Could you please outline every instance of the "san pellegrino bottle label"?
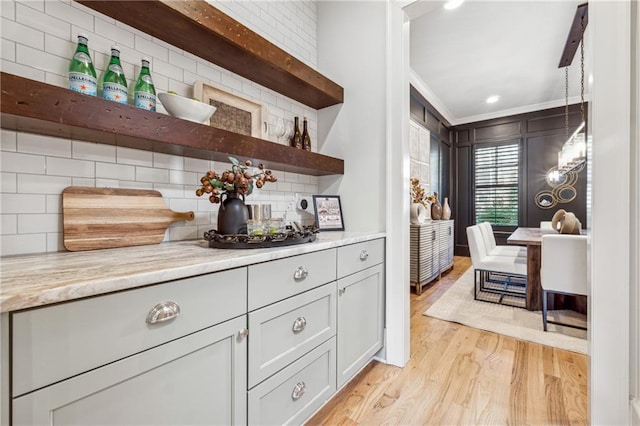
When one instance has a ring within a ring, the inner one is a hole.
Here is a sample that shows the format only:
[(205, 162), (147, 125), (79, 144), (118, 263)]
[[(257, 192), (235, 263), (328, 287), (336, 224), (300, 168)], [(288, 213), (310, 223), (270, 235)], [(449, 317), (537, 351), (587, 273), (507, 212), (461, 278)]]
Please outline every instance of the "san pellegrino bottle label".
[(88, 51), (88, 38), (83, 34), (78, 34), (78, 45), (70, 63), (68, 75), (69, 89), (80, 93), (97, 96), (97, 82), (96, 73)]
[(143, 109), (151, 111), (156, 111), (156, 94), (154, 85), (149, 70), (149, 60), (143, 57), (142, 62), (142, 67), (134, 89), (134, 106)]
[(118, 47), (112, 47), (111, 52), (111, 59), (103, 78), (102, 89), (102, 97), (105, 99), (125, 104), (128, 104), (127, 93), (127, 85), (123, 70), (121, 66), (119, 57), (120, 53)]

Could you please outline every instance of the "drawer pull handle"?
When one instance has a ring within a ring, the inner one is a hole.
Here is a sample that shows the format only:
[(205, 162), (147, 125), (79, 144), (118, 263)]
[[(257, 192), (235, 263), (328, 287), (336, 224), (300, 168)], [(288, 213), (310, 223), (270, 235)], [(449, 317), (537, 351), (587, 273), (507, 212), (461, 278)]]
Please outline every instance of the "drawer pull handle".
[(294, 275), (294, 279), (297, 280), (301, 280), (305, 279), (308, 275), (308, 269), (304, 266), (300, 266), (295, 270)]
[(178, 304), (172, 301), (168, 301), (166, 302), (160, 303), (154, 306), (148, 314), (146, 320), (147, 324), (153, 324), (172, 320), (179, 316), (180, 312), (180, 308)]
[(305, 317), (299, 317), (294, 321), (292, 329), (294, 333), (298, 333), (304, 330), (307, 324), (307, 321)]
[(360, 257), (359, 255), (361, 261), (366, 261), (368, 259), (369, 255), (367, 251), (366, 250), (362, 250), (360, 253)]
[(292, 401), (296, 401), (302, 397), (306, 391), (306, 386), (304, 382), (298, 382), (294, 388), (292, 394)]
[(238, 333), (238, 340), (241, 340), (245, 338), (249, 335), (249, 330), (245, 328), (243, 329), (241, 329)]

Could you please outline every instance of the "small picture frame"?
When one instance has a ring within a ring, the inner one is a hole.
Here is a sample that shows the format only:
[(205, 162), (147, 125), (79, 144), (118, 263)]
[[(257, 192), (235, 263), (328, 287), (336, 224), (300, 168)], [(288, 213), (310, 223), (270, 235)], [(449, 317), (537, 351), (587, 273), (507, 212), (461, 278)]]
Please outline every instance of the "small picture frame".
[(344, 224), (341, 206), (340, 197), (336, 195), (313, 195), (313, 200), (316, 223), (320, 231), (344, 231)]

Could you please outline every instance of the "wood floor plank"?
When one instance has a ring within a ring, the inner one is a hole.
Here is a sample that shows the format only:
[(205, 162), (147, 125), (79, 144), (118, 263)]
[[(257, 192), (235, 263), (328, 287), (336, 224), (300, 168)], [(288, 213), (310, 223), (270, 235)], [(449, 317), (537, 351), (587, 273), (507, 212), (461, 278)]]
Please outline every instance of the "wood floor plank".
[(311, 425), (507, 425), (588, 424), (587, 395), (588, 358), (582, 355), (547, 347), (425, 316), (423, 314), (471, 265), (469, 258), (455, 257), (455, 267), (440, 280), (427, 286), (421, 295), (411, 294), (411, 359), (403, 369), (376, 362), (372, 363), (340, 391), (317, 413), (307, 423)]

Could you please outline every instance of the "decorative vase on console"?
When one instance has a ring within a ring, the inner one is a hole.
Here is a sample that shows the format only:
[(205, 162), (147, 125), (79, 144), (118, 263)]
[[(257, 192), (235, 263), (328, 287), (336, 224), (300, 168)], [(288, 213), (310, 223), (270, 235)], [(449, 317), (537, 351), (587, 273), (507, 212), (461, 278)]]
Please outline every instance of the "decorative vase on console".
[(431, 218), (434, 220), (440, 220), (442, 216), (442, 207), (438, 199), (437, 193), (434, 193), (435, 200), (431, 205)]
[(442, 207), (442, 215), (441, 219), (444, 220), (449, 220), (451, 217), (451, 209), (448, 202), (448, 197), (445, 197), (444, 199), (444, 203)]
[(269, 170), (265, 169), (264, 164), (260, 163), (256, 170), (250, 170), (252, 163), (249, 159), (242, 164), (235, 157), (229, 157), (231, 168), (220, 173), (210, 170), (200, 179), (201, 187), (196, 190), (196, 196), (208, 195), (211, 203), (220, 203), (217, 221), (217, 232), (224, 235), (233, 234), (247, 234), (247, 224), (249, 217), (249, 212), (244, 202), (245, 198), (253, 192), (254, 187), (261, 188), (266, 182), (276, 182), (278, 178)]

